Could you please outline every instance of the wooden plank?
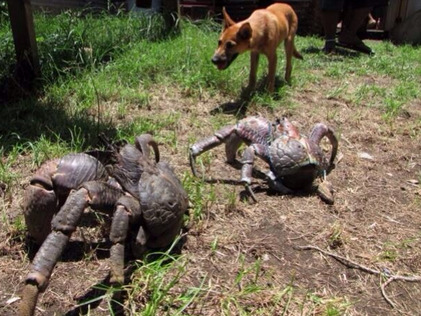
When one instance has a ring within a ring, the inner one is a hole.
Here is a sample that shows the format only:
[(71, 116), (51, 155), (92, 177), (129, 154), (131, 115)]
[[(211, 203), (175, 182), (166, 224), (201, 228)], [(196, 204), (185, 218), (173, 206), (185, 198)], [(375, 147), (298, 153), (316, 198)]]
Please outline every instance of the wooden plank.
[(17, 69), (22, 72), (26, 76), (35, 77), (39, 75), (39, 65), (37, 48), (34, 27), (31, 5), (30, 0), (7, 0), (11, 26), (14, 40), (17, 62)]

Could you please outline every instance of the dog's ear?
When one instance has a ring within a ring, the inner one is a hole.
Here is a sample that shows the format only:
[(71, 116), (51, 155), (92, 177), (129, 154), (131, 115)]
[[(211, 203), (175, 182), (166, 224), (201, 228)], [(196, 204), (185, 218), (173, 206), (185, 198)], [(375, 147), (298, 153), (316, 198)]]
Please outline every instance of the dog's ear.
[(226, 11), (225, 7), (222, 8), (223, 18), (224, 18), (223, 23), (224, 29), (225, 29), (231, 26), (232, 25), (236, 24), (235, 23), (231, 18)]
[(242, 25), (237, 33), (237, 38), (243, 40), (247, 40), (251, 38), (252, 36), (252, 29), (250, 23), (247, 22)]

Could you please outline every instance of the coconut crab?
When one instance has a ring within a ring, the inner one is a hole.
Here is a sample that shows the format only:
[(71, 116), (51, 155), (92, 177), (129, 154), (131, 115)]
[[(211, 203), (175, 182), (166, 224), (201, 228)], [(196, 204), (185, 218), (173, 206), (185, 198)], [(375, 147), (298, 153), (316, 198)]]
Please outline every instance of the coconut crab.
[[(25, 192), (23, 210), (29, 234), (36, 242), (41, 245), (32, 262), (31, 271), (26, 277), (22, 300), (19, 309), (19, 315), (33, 315), (39, 293), (45, 290), (54, 267), (76, 228), (86, 208), (111, 214), (112, 220), (109, 238), (112, 244), (110, 251), (110, 284), (122, 284), (124, 280), (124, 263), (126, 242), (130, 244), (134, 256), (139, 257), (148, 249), (167, 247), (173, 242), (180, 231), (184, 214), (188, 206), (188, 197), (181, 184), (168, 164), (160, 161), (158, 145), (149, 133), (136, 137), (135, 144), (112, 144), (102, 135), (102, 139), (108, 146), (108, 150), (83, 153), (69, 154), (59, 159), (49, 161), (42, 165), (32, 178)], [(154, 151), (155, 159), (150, 158), (151, 147)]]
[[(224, 143), (228, 163), (233, 164), (236, 160), (236, 153), (243, 141), (247, 146), (242, 155), (241, 182), (245, 184), (252, 198), (256, 202), (256, 198), (250, 186), (255, 155), (264, 160), (269, 166), (270, 170), (266, 175), (269, 187), (281, 193), (287, 194), (299, 189), (303, 189), (311, 185), (315, 179), (320, 177), (324, 180), (326, 175), (333, 169), (338, 146), (338, 141), (332, 129), (321, 122), (316, 124), (308, 137), (301, 135), (296, 127), (286, 118), (280, 119), (273, 123), (262, 117), (255, 116), (242, 119), (235, 125), (230, 125), (222, 128), (209, 137), (201, 140), (190, 146), (190, 164), (193, 174), (197, 176), (195, 164), (196, 157), (213, 148)], [(329, 204), (333, 204), (333, 195), (329, 184), (323, 180), (318, 186), (317, 192), (323, 200)], [(327, 137), (332, 145), (329, 161), (324, 155), (319, 143), (323, 137)]]

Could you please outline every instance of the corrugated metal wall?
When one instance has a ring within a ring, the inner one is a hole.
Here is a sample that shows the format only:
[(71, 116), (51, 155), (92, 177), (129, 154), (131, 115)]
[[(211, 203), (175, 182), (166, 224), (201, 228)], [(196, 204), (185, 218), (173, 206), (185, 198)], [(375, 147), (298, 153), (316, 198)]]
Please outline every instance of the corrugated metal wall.
[[(239, 21), (245, 19), (255, 10), (266, 6), (272, 3), (279, 2), (276, 0), (180, 0), (180, 10), (182, 15), (189, 16), (194, 19), (199, 18), (203, 18), (209, 14), (221, 17), (221, 12), (222, 6), (225, 6), (230, 15), (235, 21)], [(321, 27), (316, 8), (316, 0), (280, 0), (283, 2), (290, 4), (296, 12), (299, 18), (299, 23), (298, 34), (313, 34), (321, 32)], [(40, 7), (49, 10), (57, 11), (61, 10), (79, 8), (102, 9), (107, 9), (108, 0), (32, 0), (31, 2), (34, 8)], [(111, 0), (110, 3), (118, 3), (129, 2), (123, 0)]]
[(242, 20), (248, 17), (255, 9), (267, 7), (269, 5), (278, 2), (288, 3), (296, 12), (299, 20), (299, 24), (297, 33), (301, 35), (310, 34), (317, 34), (321, 32), (321, 26), (318, 11), (317, 0), (245, 0), (219, 0), (217, 3), (217, 7), (216, 12), (220, 14), (222, 6), (225, 6), (230, 16), (236, 21)]
[(107, 0), (32, 0), (31, 3), (34, 8), (42, 8), (52, 10), (61, 10), (70, 9), (82, 8), (105, 9), (107, 6)]

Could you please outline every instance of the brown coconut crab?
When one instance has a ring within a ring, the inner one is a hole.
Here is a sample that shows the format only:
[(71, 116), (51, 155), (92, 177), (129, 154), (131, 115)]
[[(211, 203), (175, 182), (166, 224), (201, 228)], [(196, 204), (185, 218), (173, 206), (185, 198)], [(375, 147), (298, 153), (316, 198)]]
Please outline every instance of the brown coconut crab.
[[(112, 218), (109, 238), (112, 244), (110, 251), (110, 280), (112, 284), (122, 284), (124, 280), (125, 241), (129, 243), (135, 257), (140, 257), (146, 249), (167, 247), (175, 240), (181, 229), (183, 217), (188, 208), (188, 198), (180, 182), (168, 164), (160, 161), (158, 146), (150, 134), (143, 134), (136, 138), (135, 145), (127, 144), (113, 145), (103, 136), (109, 150), (84, 153), (69, 154), (61, 158), (47, 162), (35, 173), (26, 189), (23, 208), (25, 219), (29, 234), (41, 246), (33, 259), (29, 274), (26, 278), (19, 315), (33, 315), (39, 293), (45, 290), (54, 267), (69, 241), (78, 224), (85, 209), (89, 207), (94, 210), (110, 214)], [(155, 159), (150, 159), (150, 148), (154, 151)]]
[[(324, 180), (326, 175), (333, 169), (338, 147), (338, 142), (333, 130), (329, 127), (322, 123), (316, 124), (308, 137), (301, 135), (296, 127), (286, 118), (280, 119), (273, 123), (262, 117), (250, 117), (240, 120), (237, 124), (227, 126), (217, 131), (214, 135), (199, 141), (190, 147), (190, 164), (193, 174), (197, 176), (195, 165), (196, 157), (220, 144), (225, 143), (227, 162), (231, 164), (236, 161), (236, 153), (242, 143), (247, 145), (242, 155), (241, 182), (245, 184), (255, 202), (256, 198), (250, 187), (253, 165), (256, 156), (261, 158), (269, 165), (270, 171), (266, 174), (269, 187), (284, 194), (309, 187), (319, 177)], [(333, 197), (330, 186), (325, 182), (320, 182), (317, 191), (322, 199), (329, 204), (333, 204)], [(331, 144), (331, 150), (330, 159), (326, 158), (320, 146), (320, 140), (326, 136)]]

